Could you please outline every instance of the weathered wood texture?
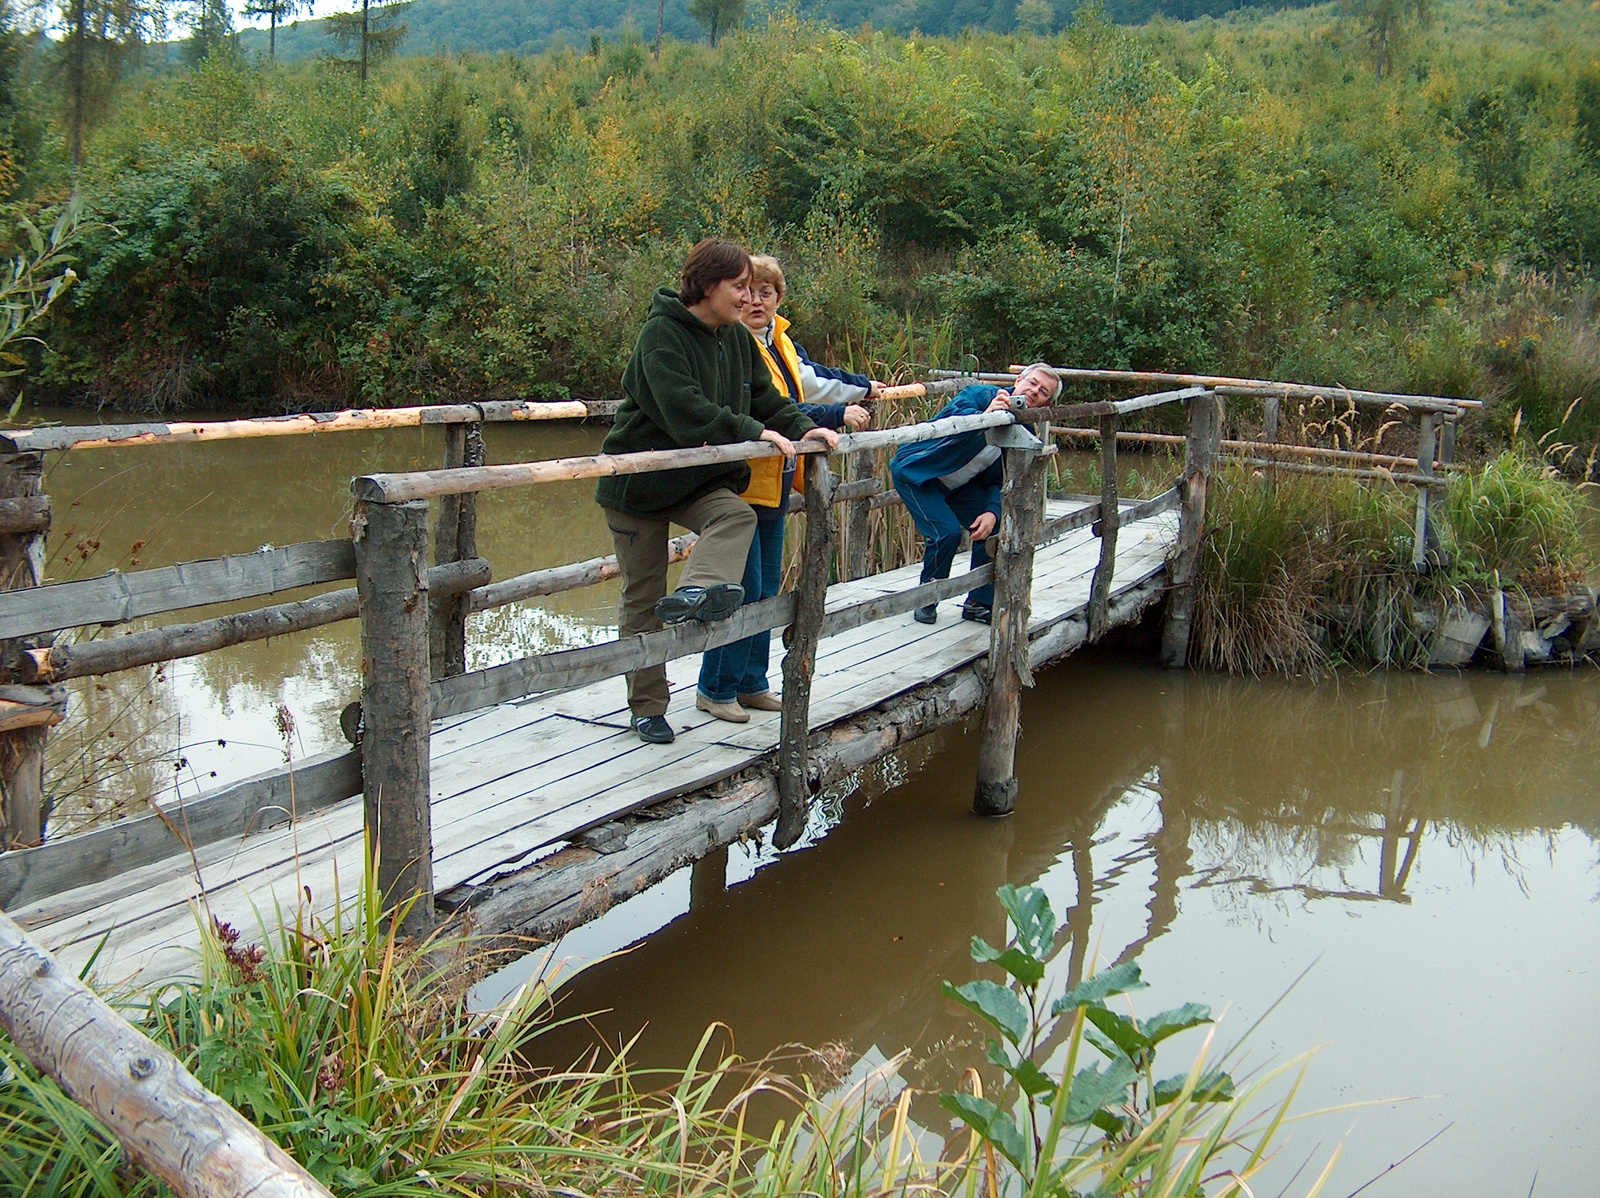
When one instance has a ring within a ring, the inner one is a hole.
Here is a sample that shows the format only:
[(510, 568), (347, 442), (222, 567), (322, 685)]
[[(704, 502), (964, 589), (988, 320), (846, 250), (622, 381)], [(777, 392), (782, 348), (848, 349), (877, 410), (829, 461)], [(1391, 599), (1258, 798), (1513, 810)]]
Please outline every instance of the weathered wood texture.
[(1170, 566), (1171, 589), (1158, 660), (1168, 669), (1186, 667), (1194, 612), (1194, 594), (1209, 483), (1215, 465), (1222, 424), (1222, 404), (1214, 394), (1207, 393), (1190, 401), (1188, 413), (1188, 441), (1182, 487), (1179, 534)]
[[(57, 705), (53, 697), (30, 691), (0, 702), (0, 852), (39, 844), (44, 838), (50, 807), (43, 785), (44, 754), (49, 726), (60, 721), (65, 707), (64, 694)], [(0, 495), (5, 503), (15, 505), (19, 516), (31, 508), (35, 518), (29, 526), (0, 534), (0, 591), (16, 594), (34, 591), (43, 580), (45, 536), (49, 517), (48, 498), (39, 494), (42, 483), (42, 455), (35, 453), (9, 455), (0, 460)], [(34, 641), (18, 639), (0, 645), (0, 652), (32, 648)], [(8, 634), (13, 637), (29, 636), (25, 632)], [(43, 528), (36, 518), (43, 515)]]
[[(1366, 451), (1338, 450), (1323, 447), (1225, 439), (1219, 442), (1219, 449), (1226, 455), (1262, 460), (1277, 456), (1306, 459), (1415, 472), (1418, 466), (1417, 458)], [(1122, 444), (1181, 446), (1187, 441), (1184, 435), (1119, 431), (1116, 439)], [(1064, 438), (1099, 441), (1098, 429), (1059, 426), (1052, 429), (1053, 433)], [(1457, 470), (1461, 467), (1444, 463), (1442, 459), (1435, 465)]]
[(993, 541), (995, 578), (986, 702), (980, 738), (973, 806), (977, 814), (990, 817), (1008, 816), (1015, 808), (1018, 786), (1015, 774), (1015, 749), (1020, 730), (1021, 690), (1034, 684), (1027, 656), (1035, 548), (1043, 518), (1048, 458), (1034, 450), (1010, 449), (1004, 452), (1005, 477), (1000, 523)]
[[(598, 584), (619, 576), (615, 554), (579, 562), (530, 572), (487, 585), (473, 591), (471, 595), (471, 611), (478, 612), (520, 601)], [(693, 533), (687, 533), (668, 542), (668, 561), (674, 563), (685, 560), (698, 536)]]
[[(352, 494), (361, 501), (392, 503), (431, 498), (447, 494), (502, 489), (556, 481), (568, 481), (737, 462), (780, 456), (780, 451), (768, 442), (756, 441), (733, 444), (611, 455), (598, 455), (462, 469), (376, 474), (352, 479)], [(888, 448), (974, 430), (1003, 427), (1015, 422), (1015, 415), (1007, 411), (949, 418), (891, 429), (840, 435), (838, 453), (849, 453)], [(827, 454), (826, 447), (817, 442), (803, 442), (797, 451), (808, 456)]]
[[(10, 650), (0, 659), (9, 675), (23, 682), (43, 682), (110, 673), (164, 661), (177, 660), (237, 644), (280, 636), (358, 617), (357, 589), (348, 588), (307, 599), (188, 624), (173, 625), (90, 641), (26, 650)], [(430, 595), (462, 596), (490, 581), (490, 564), (480, 557), (431, 568), (428, 573)]]
[(427, 561), (428, 504), (417, 501), (401, 504), (358, 504), (351, 521), (361, 615), (364, 807), (369, 850), (377, 856), (376, 874), (385, 907), (403, 906), (402, 928), (412, 935), (428, 931), (433, 923), (433, 871), (429, 779), (430, 737)]
[[(470, 596), (460, 592), (448, 595), (433, 592), (430, 586), (430, 652), (432, 677), (456, 676), (465, 672), (466, 620), (472, 609)], [(468, 493), (440, 497), (434, 548), (436, 566), (477, 557), (477, 533), (476, 495)], [(445, 468), (480, 467), (486, 459), (480, 423), (447, 425), (445, 429)]]
[[(1438, 562), (1439, 537), (1430, 517), (1431, 487), (1424, 485), (1418, 487), (1413, 550), (1413, 568), (1420, 573), (1426, 573)], [(1418, 453), (1418, 474), (1431, 480), (1434, 476), (1434, 459), (1436, 450), (1438, 421), (1435, 415), (1430, 413), (1422, 415)]]
[[(474, 891), (474, 925), (486, 934), (554, 939), (658, 882), (709, 851), (754, 834), (778, 815), (778, 784), (774, 766), (765, 762), (688, 800), (674, 799), (648, 813), (650, 818), (625, 818), (604, 854), (588, 847), (570, 847)], [(979, 661), (913, 688), (861, 714), (810, 736), (808, 785), (815, 790), (831, 785), (916, 738), (963, 721), (984, 702), (987, 662)], [(1033, 638), (1028, 650), (1029, 669), (1038, 670), (1078, 648), (1086, 638), (1086, 622), (1076, 616), (1053, 625)], [(1113, 615), (1118, 623), (1132, 621), (1163, 594), (1164, 580), (1158, 576), (1113, 599)]]
[(333, 540), (262, 549), (256, 552), (129, 573), (114, 572), (95, 578), (50, 585), (0, 597), (0, 640), (81, 626), (120, 623), (146, 616), (244, 599), (354, 577), (354, 555), (349, 540)]
[(434, 405), (383, 409), (361, 409), (213, 422), (152, 422), (10, 430), (0, 433), (0, 445), (14, 451), (41, 451), (78, 450), (385, 429), (465, 422), (510, 422), (583, 419), (614, 414), (616, 401), (573, 401), (555, 402), (491, 401), (477, 404)]
[[(253, 776), (190, 800), (169, 800), (149, 815), (138, 816), (0, 856), (0, 910), (14, 910), (80, 888), (102, 883), (155, 861), (228, 838), (243, 838), (363, 793), (360, 752), (344, 749), (327, 752)], [(63, 918), (78, 909), (69, 903), (57, 907), (55, 918)], [(108, 891), (100, 890), (95, 901), (107, 902)], [(129, 885), (136, 888), (143, 883), (132, 879)]]
[(1109, 600), (1113, 583), (1117, 533), (1119, 524), (1116, 434), (1117, 417), (1114, 413), (1100, 417), (1101, 517), (1097, 524), (1100, 541), (1100, 559), (1093, 579), (1089, 609), (1089, 635), (1091, 641), (1099, 641), (1109, 628)]
[[(1106, 382), (1204, 387), (1221, 395), (1340, 400), (1359, 404), (1402, 407), (1418, 411), (1458, 412), (1462, 409), (1481, 407), (1483, 401), (1476, 400), (1355, 390), (1341, 386), (1328, 386), (1206, 375), (1055, 367), (1056, 374), (1065, 381)], [(980, 373), (976, 379), (1003, 385), (1015, 380), (1016, 373)], [(931, 371), (935, 377), (953, 372)]]
[[(841, 562), (846, 582), (864, 577), (870, 572), (871, 546), (870, 519), (870, 495), (858, 497), (852, 496), (846, 504), (842, 532)], [(869, 475), (876, 463), (875, 455), (866, 453), (844, 455), (843, 464), (845, 481), (836, 491), (836, 498), (844, 491), (860, 482), (874, 482), (878, 487), (870, 494), (881, 494), (885, 488), (882, 481)]]
[(836, 537), (833, 518), (833, 477), (826, 457), (814, 457), (807, 469), (805, 545), (795, 597), (794, 619), (783, 665), (783, 692), (778, 756), (779, 818), (773, 841), (780, 850), (796, 843), (806, 828), (810, 794), (806, 779), (806, 757), (811, 689), (819, 643), (822, 637), (826, 596)]
[(1020, 423), (1032, 424), (1089, 418), (1102, 419), (1107, 416), (1127, 414), (1191, 400), (1205, 391), (1204, 387), (1193, 386), (1182, 389), (1139, 396), (1117, 401), (1101, 401), (1025, 409), (1015, 414)]
[(1251, 456), (1241, 456), (1231, 459), (1242, 465), (1267, 470), (1318, 476), (1365, 479), (1418, 487), (1441, 489), (1448, 485), (1447, 480), (1437, 476), (1378, 469), (1294, 462)]
[(37, 533), (42, 534), (48, 531), (51, 518), (51, 502), (48, 495), (35, 495), (23, 497), (0, 498), (0, 535), (11, 535)]
[(65, 970), (9, 918), (0, 913), (0, 1023), (22, 1054), (109, 1130), (136, 1164), (161, 1179), (183, 1198), (331, 1198), (331, 1194), (221, 1098), (204, 1088), (171, 1053), (148, 1039)]

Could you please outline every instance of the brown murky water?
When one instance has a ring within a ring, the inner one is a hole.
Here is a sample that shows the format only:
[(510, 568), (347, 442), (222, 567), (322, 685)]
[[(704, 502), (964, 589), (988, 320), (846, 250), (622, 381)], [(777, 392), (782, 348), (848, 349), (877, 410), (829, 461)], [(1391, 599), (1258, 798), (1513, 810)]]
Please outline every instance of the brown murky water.
[[(1222, 1015), (1217, 1042), (1228, 1046), (1282, 999), (1247, 1045), (1247, 1069), (1316, 1048), (1298, 1110), (1409, 1097), (1297, 1123), (1262, 1193), (1276, 1193), (1307, 1157), (1344, 1149), (1326, 1194), (1348, 1195), (1440, 1132), (1429, 1146), (1364, 1192), (1373, 1195), (1589, 1195), (1600, 1189), (1600, 1139), (1590, 1130), (1600, 1098), (1600, 671), (1346, 678), (1319, 684), (1166, 675), (1126, 658), (1085, 655), (1047, 673), (1025, 702), (1018, 814), (993, 824), (969, 816), (976, 741), (960, 729), (926, 739), (817, 806), (810, 836), (791, 853), (735, 845), (725, 861), (682, 873), (567, 938), (557, 952), (580, 961), (635, 947), (591, 966), (569, 986), (565, 1013), (596, 1012), (587, 1024), (536, 1043), (551, 1064), (644, 1029), (635, 1054), (643, 1064), (682, 1064), (709, 1022), (723, 1021), (741, 1054), (757, 1056), (787, 1043), (841, 1044), (850, 1058), (910, 1052), (903, 1077), (931, 1096), (982, 1056), (975, 1028), (939, 996), (939, 981), (971, 978), (969, 936), (1005, 936), (993, 890), (1004, 882), (1041, 885), (1070, 929), (1051, 973), (1058, 987), (1094, 964), (1136, 957), (1153, 987), (1137, 997), (1141, 1012), (1202, 1000)], [(343, 534), (350, 474), (435, 464), (439, 434), (421, 431), (73, 454), (52, 467), (59, 548), (94, 530), (102, 546), (76, 573), (100, 573), (141, 538), (143, 566)], [(295, 716), (297, 755), (337, 743), (336, 712), (357, 690), (355, 625), (249, 646), (79, 690), (74, 742), (102, 774), (83, 799), (113, 807), (156, 786), (194, 788), (271, 767), (283, 755), (273, 716), (280, 702)], [(485, 496), (480, 541), (498, 576), (607, 551), (588, 484)], [(479, 662), (608, 634), (615, 592), (600, 588), (509, 610), (475, 628)], [(589, 451), (594, 429), (491, 428), (491, 461)], [(1167, 1072), (1185, 1068), (1201, 1037), (1189, 1032), (1163, 1047)], [(948, 1126), (932, 1096), (917, 1101), (913, 1117), (937, 1134)]]

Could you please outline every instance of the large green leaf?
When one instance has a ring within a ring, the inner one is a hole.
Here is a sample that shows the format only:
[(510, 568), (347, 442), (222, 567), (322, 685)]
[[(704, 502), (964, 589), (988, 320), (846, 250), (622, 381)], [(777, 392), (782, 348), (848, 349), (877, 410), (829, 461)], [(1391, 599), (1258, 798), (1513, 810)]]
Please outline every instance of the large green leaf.
[(960, 1003), (992, 1025), (1014, 1045), (1019, 1045), (1030, 1027), (1027, 1011), (1019, 997), (1009, 989), (989, 980), (979, 980), (956, 987), (947, 981), (943, 983), (943, 991), (946, 997)]
[(1147, 987), (1142, 980), (1138, 965), (1132, 962), (1125, 962), (1101, 971), (1065, 993), (1052, 1007), (1052, 1014), (1059, 1015), (1077, 1008), (1102, 1003), (1107, 997)]
[(1029, 1059), (1023, 1059), (1017, 1067), (1009, 1071), (1022, 1089), (1031, 1097), (1046, 1096), (1053, 1096), (1056, 1089), (1056, 1082), (1045, 1074)]
[(997, 895), (1016, 929), (1016, 942), (1019, 947), (1035, 958), (1047, 958), (1053, 952), (1056, 921), (1046, 893), (1038, 887), (1026, 886), (1019, 889), (1008, 884), (998, 888)]
[[(1234, 1081), (1228, 1073), (1218, 1068), (1204, 1073), (1197, 1082), (1191, 1097), (1193, 1102), (1231, 1102), (1235, 1095)], [(1172, 1102), (1178, 1097), (1187, 1081), (1187, 1075), (1179, 1075), (1159, 1081), (1155, 1086), (1152, 1105), (1159, 1106)]]
[(996, 1147), (1019, 1172), (1025, 1171), (1025, 1148), (1023, 1139), (1010, 1115), (998, 1109), (994, 1102), (965, 1094), (945, 1094), (940, 1097), (941, 1106), (954, 1114), (982, 1138)]
[(1086, 1008), (1086, 1018), (1108, 1038), (1122, 1054), (1132, 1060), (1150, 1049), (1151, 1044), (1131, 1020), (1102, 1007), (1091, 1007)]
[(1044, 977), (1045, 965), (1043, 961), (1015, 946), (1001, 950), (995, 949), (980, 937), (974, 935), (971, 946), (971, 955), (976, 962), (996, 964), (1026, 987), (1036, 986)]
[(1065, 1121), (1068, 1125), (1078, 1125), (1090, 1122), (1095, 1114), (1109, 1105), (1120, 1104), (1139, 1074), (1127, 1060), (1112, 1059), (1103, 1073), (1098, 1067), (1082, 1069), (1075, 1075), (1067, 1102)]
[(1162, 1012), (1143, 1022), (1141, 1030), (1152, 1046), (1176, 1033), (1211, 1021), (1210, 1009), (1206, 1004), (1188, 1003), (1181, 1007)]

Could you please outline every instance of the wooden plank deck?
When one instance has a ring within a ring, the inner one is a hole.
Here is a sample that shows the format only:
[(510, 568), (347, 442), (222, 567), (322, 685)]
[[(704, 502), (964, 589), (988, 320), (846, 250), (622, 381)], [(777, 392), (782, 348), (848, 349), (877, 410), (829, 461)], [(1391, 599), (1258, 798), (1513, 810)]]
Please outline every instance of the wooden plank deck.
[[(435, 890), (488, 881), (528, 863), (583, 831), (672, 795), (687, 793), (735, 773), (777, 746), (779, 714), (754, 712), (748, 725), (728, 724), (693, 709), (698, 655), (669, 663), (677, 741), (671, 746), (643, 745), (628, 731), (622, 681), (611, 679), (563, 692), (531, 697), (436, 722), (430, 747)], [(362, 871), (362, 803), (358, 797), (263, 833), (203, 847), (9, 913), (75, 971), (99, 948), (96, 972), (107, 981), (157, 978), (191, 969), (200, 919), (213, 915), (254, 937), (259, 923), (292, 917), (300, 907), (324, 917), (358, 890)], [(811, 727), (823, 727), (975, 660), (988, 650), (989, 628), (960, 620), (958, 599), (940, 604), (940, 623), (922, 626), (905, 614), (868, 624), (822, 641), (812, 688)], [(1099, 541), (1084, 529), (1037, 552), (1030, 629), (1035, 632), (1086, 609)], [(1178, 520), (1171, 511), (1127, 525), (1119, 532), (1114, 594), (1141, 584), (1165, 566)], [(916, 565), (828, 588), (829, 610), (916, 585)], [(1047, 519), (1061, 516), (1081, 505), (1052, 500)]]

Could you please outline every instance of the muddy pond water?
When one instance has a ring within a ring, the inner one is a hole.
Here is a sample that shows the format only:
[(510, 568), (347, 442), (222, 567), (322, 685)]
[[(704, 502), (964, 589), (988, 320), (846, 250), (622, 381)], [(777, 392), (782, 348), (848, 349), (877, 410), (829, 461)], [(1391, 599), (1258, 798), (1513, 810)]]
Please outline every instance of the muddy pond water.
[[(1293, 1124), (1259, 1194), (1275, 1194), (1312, 1158), (1288, 1192), (1304, 1192), (1321, 1161), (1343, 1144), (1327, 1194), (1403, 1195), (1594, 1195), (1600, 1184), (1600, 738), (1600, 671), (1547, 671), (1516, 680), (1486, 673), (1250, 681), (1155, 671), (1133, 653), (1085, 653), (1042, 675), (1024, 704), (1017, 815), (990, 823), (969, 815), (977, 739), (961, 728), (922, 740), (824, 798), (800, 847), (783, 854), (753, 843), (679, 874), (566, 938), (555, 953), (586, 968), (567, 987), (561, 1013), (590, 1016), (533, 1044), (549, 1065), (642, 1031), (633, 1056), (644, 1065), (681, 1065), (713, 1020), (747, 1058), (791, 1044), (838, 1045), (843, 1062), (907, 1056), (898, 1073), (920, 1092), (912, 1116), (934, 1136), (949, 1130), (934, 1096), (982, 1058), (981, 1036), (938, 988), (976, 976), (968, 939), (1006, 936), (994, 889), (1004, 883), (1041, 885), (1067, 927), (1049, 982), (1058, 987), (1095, 965), (1136, 958), (1151, 984), (1135, 1005), (1143, 1013), (1198, 1000), (1219, 1013), (1218, 1046), (1232, 1045), (1266, 1014), (1244, 1046), (1243, 1073), (1316, 1049), (1296, 1109), (1348, 1108)], [(75, 686), (74, 715), (57, 737), (52, 766), (65, 809), (60, 827), (179, 789), (185, 796), (338, 743), (337, 711), (358, 693), (357, 627), (352, 623)], [(57, 511), (50, 572), (62, 579), (346, 534), (350, 475), (438, 464), (436, 429), (52, 454), (47, 485)], [(480, 548), (501, 577), (610, 550), (589, 483), (488, 494), (480, 500)], [(470, 652), (475, 665), (613, 635), (615, 590), (607, 585), (473, 618)], [(499, 427), (488, 430), (492, 462), (592, 452), (599, 429)], [(1184, 1070), (1202, 1041), (1191, 1031), (1163, 1046), (1164, 1072)], [(503, 990), (540, 963), (533, 958), (494, 982)]]

